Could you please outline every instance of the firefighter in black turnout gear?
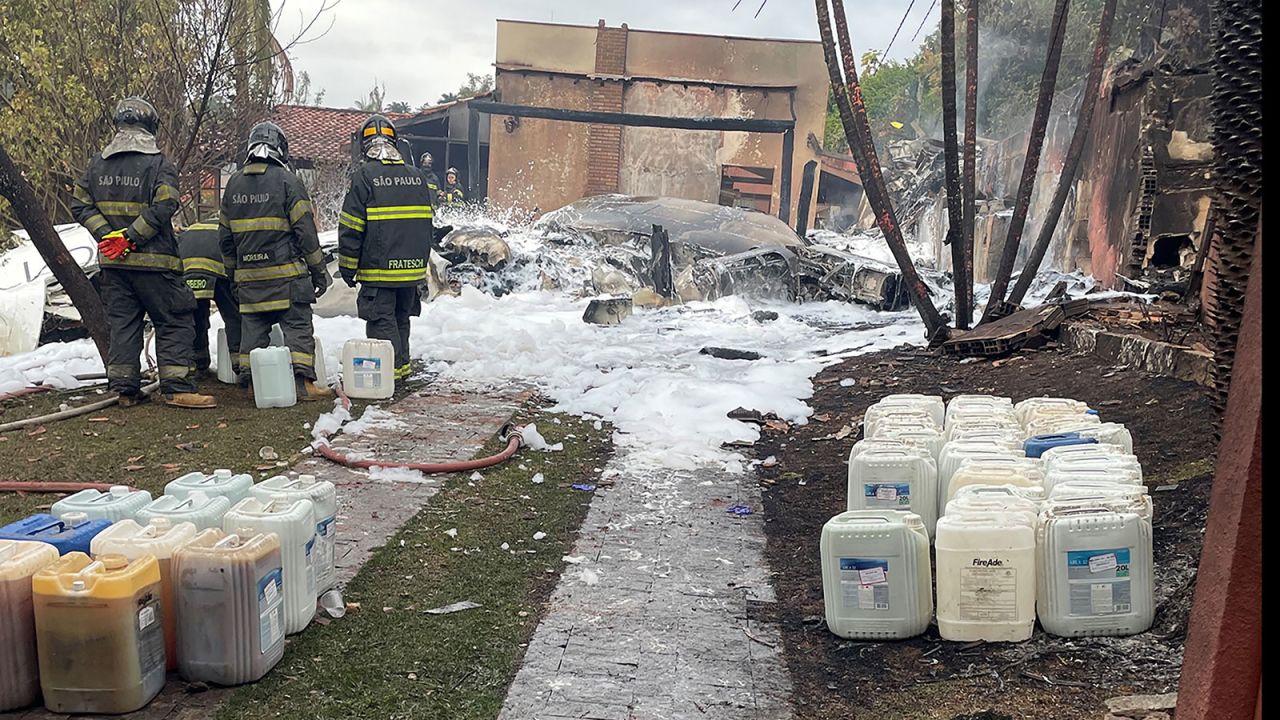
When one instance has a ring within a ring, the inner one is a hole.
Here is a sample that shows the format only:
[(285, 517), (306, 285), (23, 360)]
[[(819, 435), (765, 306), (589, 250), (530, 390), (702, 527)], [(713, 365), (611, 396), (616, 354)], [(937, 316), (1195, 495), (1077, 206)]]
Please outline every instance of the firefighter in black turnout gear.
[(425, 152), (420, 156), (419, 165), (419, 169), (423, 176), (431, 193), (432, 204), (433, 208), (439, 207), (440, 181), (433, 169), (433, 155), (429, 152)]
[(233, 293), (231, 281), (223, 262), (220, 246), (219, 225), (216, 218), (189, 226), (178, 238), (178, 246), (181, 257), (185, 281), (195, 298), (197, 307), (194, 316), (193, 362), (198, 377), (208, 372), (211, 362), (208, 334), (210, 327), (210, 309), (215, 302), (224, 322), (228, 347), (231, 354), (233, 369), (238, 370), (238, 357), (241, 333), (241, 318)]
[(153, 105), (138, 96), (121, 100), (114, 113), (115, 136), (103, 151), (94, 157), (74, 189), (73, 215), (99, 242), (101, 276), (100, 287), (106, 307), (111, 345), (107, 365), (108, 388), (119, 393), (121, 405), (127, 407), (142, 402), (140, 358), (144, 342), (144, 315), (149, 317), (155, 330), (160, 391), (167, 405), (189, 408), (215, 408), (214, 397), (198, 394), (190, 366), (194, 331), (190, 317), (196, 305), (182, 278), (182, 266), (170, 220), (179, 206), (176, 171), (156, 146), (159, 117)]
[(318, 400), (332, 397), (332, 391), (316, 386), (312, 305), (332, 284), (319, 245), (310, 199), (301, 180), (288, 168), (288, 142), (282, 130), (271, 122), (257, 124), (250, 132), (246, 165), (231, 178), (224, 192), (219, 223), (221, 258), (232, 277), (241, 318), (239, 376), (242, 386), (250, 384), (250, 351), (268, 346), (272, 324), (279, 323), (290, 352), (300, 400)]
[(366, 322), (366, 337), (390, 340), (394, 346), (397, 379), (407, 377), (410, 371), (409, 339), (410, 317), (419, 315), (421, 310), (419, 286), (426, 282), (428, 253), (434, 240), (432, 194), (422, 173), (404, 162), (396, 148), (396, 130), (388, 119), (380, 115), (372, 115), (361, 130), (361, 148), (365, 158), (352, 177), (339, 219), (339, 271), (348, 286), (361, 285), (357, 295), (358, 316)]

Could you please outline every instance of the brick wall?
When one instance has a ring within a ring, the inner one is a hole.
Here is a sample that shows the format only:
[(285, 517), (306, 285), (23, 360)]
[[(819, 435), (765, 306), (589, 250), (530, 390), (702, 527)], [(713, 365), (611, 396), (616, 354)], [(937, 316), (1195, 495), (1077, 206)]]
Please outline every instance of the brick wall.
[[(628, 28), (625, 24), (618, 28), (608, 28), (601, 19), (597, 29), (596, 44), (595, 75), (618, 76), (618, 79), (594, 79), (590, 97), (590, 110), (600, 112), (623, 112), (623, 83), (620, 76), (625, 76)], [(588, 130), (588, 166), (586, 195), (618, 192), (622, 137), (622, 127), (614, 125), (590, 124)]]

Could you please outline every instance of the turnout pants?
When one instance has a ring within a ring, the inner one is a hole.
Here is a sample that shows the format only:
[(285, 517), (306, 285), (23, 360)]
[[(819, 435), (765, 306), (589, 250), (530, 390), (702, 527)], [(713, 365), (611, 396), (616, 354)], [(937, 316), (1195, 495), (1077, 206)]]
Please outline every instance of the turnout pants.
[(292, 366), (296, 377), (314, 381), (316, 377), (314, 362), (315, 345), (311, 304), (294, 301), (287, 309), (283, 310), (241, 314), (239, 377), (241, 383), (251, 382), (250, 353), (253, 349), (269, 347), (270, 331), (273, 324), (280, 323), (285, 342), (290, 350)]
[(366, 321), (366, 337), (373, 339), (385, 339), (391, 341), (395, 356), (395, 379), (401, 379), (408, 376), (410, 371), (409, 339), (410, 327), (410, 317), (419, 315), (421, 311), (421, 302), (417, 286), (379, 287), (363, 285), (359, 291), (357, 299), (358, 317)]
[(107, 367), (108, 389), (126, 395), (137, 394), (141, 386), (140, 356), (144, 346), (144, 315), (150, 318), (155, 330), (157, 359), (160, 389), (163, 394), (194, 392), (196, 388), (190, 370), (194, 335), (191, 315), (195, 307), (195, 299), (178, 272), (129, 270), (105, 267), (101, 271), (100, 287), (106, 307), (110, 338), (110, 347)]
[(215, 302), (223, 319), (234, 370), (238, 371), (241, 335), (241, 318), (237, 303), (234, 298), (229, 280), (220, 279), (215, 282), (213, 299), (196, 299), (197, 307), (195, 313), (194, 332), (193, 363), (198, 372), (208, 370), (211, 364), (209, 335), (211, 307)]

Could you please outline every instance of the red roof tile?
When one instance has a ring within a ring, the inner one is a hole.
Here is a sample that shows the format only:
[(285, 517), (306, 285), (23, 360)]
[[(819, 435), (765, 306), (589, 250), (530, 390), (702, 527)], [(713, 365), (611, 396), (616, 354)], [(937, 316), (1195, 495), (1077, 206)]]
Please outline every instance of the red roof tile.
[[(340, 160), (348, 156), (350, 136), (362, 126), (371, 113), (359, 109), (334, 108), (294, 105), (279, 105), (270, 118), (283, 129), (289, 141), (290, 154), (294, 159), (321, 160)], [(411, 114), (384, 112), (385, 116), (393, 120), (411, 117)]]

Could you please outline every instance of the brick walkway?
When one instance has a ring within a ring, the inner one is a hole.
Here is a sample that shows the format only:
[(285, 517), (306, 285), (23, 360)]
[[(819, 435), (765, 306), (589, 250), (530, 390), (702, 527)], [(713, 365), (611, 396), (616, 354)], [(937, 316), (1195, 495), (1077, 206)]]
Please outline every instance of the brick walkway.
[[(553, 596), (548, 615), (539, 626), (507, 698), (500, 720), (559, 720), (566, 717), (605, 720), (782, 720), (791, 717), (789, 680), (780, 655), (781, 640), (777, 628), (751, 619), (749, 604), (775, 601), (764, 560), (764, 536), (758, 487), (751, 473), (735, 476), (715, 472), (626, 472), (626, 457), (612, 459), (605, 476), (614, 473), (614, 486), (597, 491), (574, 552), (585, 559), (567, 570)], [(753, 514), (739, 517), (725, 511), (736, 504), (752, 508)]]
[[(374, 428), (350, 440), (339, 435), (333, 447), (349, 452), (368, 452), (387, 460), (438, 462), (464, 460), (473, 457), (532, 395), (527, 389), (477, 390), (431, 387), (384, 408), (399, 417), (403, 428)], [(444, 481), (437, 476), (422, 483), (394, 483), (371, 480), (366, 472), (345, 468), (321, 459), (308, 459), (291, 468), (298, 473), (310, 473), (335, 483), (339, 498), (337, 564), (340, 583), (350, 581), (375, 550), (423, 507)], [(125, 716), (133, 720), (211, 720), (228, 690), (193, 691), (173, 674), (164, 691), (142, 711)], [(39, 708), (23, 712), (0, 713), (0, 720), (47, 720), (91, 717), (56, 715)]]

